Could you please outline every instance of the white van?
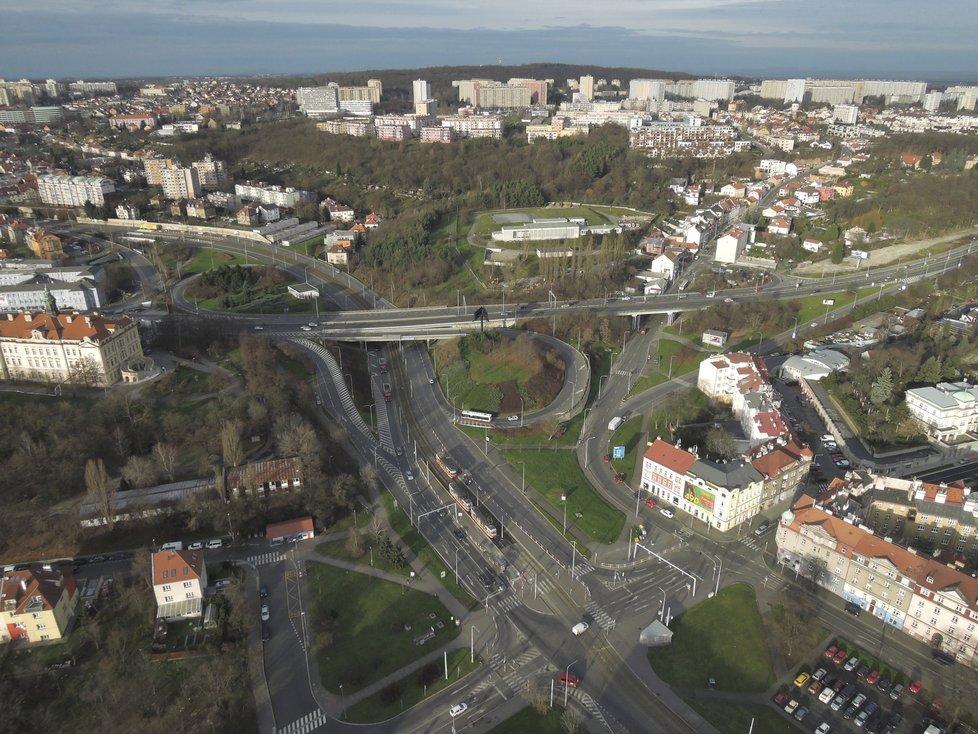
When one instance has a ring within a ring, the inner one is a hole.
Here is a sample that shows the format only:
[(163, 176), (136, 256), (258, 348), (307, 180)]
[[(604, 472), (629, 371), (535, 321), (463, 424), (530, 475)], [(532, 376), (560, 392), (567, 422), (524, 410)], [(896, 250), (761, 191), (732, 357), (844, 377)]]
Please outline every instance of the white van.
[(589, 627), (588, 623), (584, 622), (580, 622), (572, 627), (572, 632), (575, 636), (579, 636), (583, 634)]
[(160, 551), (175, 550), (183, 550), (183, 543), (180, 541), (174, 541), (172, 542), (167, 542), (160, 546)]

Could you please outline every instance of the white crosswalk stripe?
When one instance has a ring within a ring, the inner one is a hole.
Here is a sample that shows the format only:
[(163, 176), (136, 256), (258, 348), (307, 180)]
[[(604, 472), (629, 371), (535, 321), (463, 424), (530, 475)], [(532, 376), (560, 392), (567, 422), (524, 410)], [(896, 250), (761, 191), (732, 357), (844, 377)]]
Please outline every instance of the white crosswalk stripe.
[(595, 570), (593, 566), (586, 562), (577, 562), (574, 566), (573, 572), (575, 578), (579, 578)]
[(496, 609), (502, 612), (508, 612), (520, 605), (520, 601), (516, 596), (508, 595), (509, 596), (500, 597), (494, 605)]
[(603, 630), (609, 630), (615, 626), (615, 620), (610, 617), (595, 601), (591, 601), (585, 608), (586, 611)]
[(248, 557), (247, 561), (256, 566), (280, 562), (280, 561), (284, 560), (284, 555), (279, 552), (272, 552), (261, 554)]
[(759, 540), (752, 536), (749, 536), (741, 538), (740, 542), (744, 545), (756, 551), (761, 550), (761, 544)]
[(609, 728), (605, 717), (601, 709), (590, 695), (578, 688), (572, 688), (570, 691), (571, 696), (578, 700), (592, 716), (602, 722), (604, 726)]
[(309, 734), (327, 723), (328, 717), (319, 709), (315, 710), (283, 727), (277, 729), (278, 734)]

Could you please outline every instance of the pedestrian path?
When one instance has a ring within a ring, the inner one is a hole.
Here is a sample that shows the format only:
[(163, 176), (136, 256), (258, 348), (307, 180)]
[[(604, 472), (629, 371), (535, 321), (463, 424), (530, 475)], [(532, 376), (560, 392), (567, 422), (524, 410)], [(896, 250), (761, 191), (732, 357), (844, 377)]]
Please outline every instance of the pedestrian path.
[(606, 631), (615, 627), (615, 620), (600, 607), (596, 601), (591, 601), (585, 606), (585, 611), (602, 629)]
[(594, 571), (596, 569), (586, 561), (576, 562), (573, 568), (573, 574), (575, 578), (580, 578), (585, 575)]
[(498, 598), (498, 600), (493, 604), (494, 608), (503, 613), (508, 612), (520, 606), (521, 600), (514, 595), (510, 594)]
[(313, 711), (285, 726), (277, 728), (277, 734), (308, 734), (324, 726), (330, 720), (320, 708)]
[(282, 553), (276, 551), (250, 556), (247, 559), (248, 562), (256, 566), (266, 565), (283, 561), (285, 557)]

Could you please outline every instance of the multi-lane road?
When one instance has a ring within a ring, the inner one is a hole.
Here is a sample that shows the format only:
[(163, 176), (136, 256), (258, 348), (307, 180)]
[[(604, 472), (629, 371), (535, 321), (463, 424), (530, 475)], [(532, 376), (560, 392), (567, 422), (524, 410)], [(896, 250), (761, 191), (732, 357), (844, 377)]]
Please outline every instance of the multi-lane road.
[[(603, 730), (646, 732), (650, 720), (659, 732), (711, 731), (636, 655), (638, 632), (658, 616), (674, 616), (721, 585), (736, 580), (778, 590), (788, 583), (772, 572), (764, 552), (771, 536), (716, 539), (701, 536), (678, 521), (663, 519), (613, 482), (600, 459), (609, 418), (624, 411), (640, 411), (692, 378), (674, 380), (626, 401), (632, 377), (644, 368), (654, 334), (633, 337), (588, 414), (577, 452), (593, 483), (615, 504), (652, 531), (631, 561), (627, 542), (600, 550), (594, 564), (580, 558), (567, 538), (561, 533), (556, 511), (539, 502), (489, 441), (473, 440), (453, 427), (453, 408), (440, 390), (426, 351), (414, 340), (452, 334), (473, 327), (473, 307), (396, 309), (322, 262), (286, 250), (214, 238), (197, 243), (273, 262), (321, 286), (338, 310), (321, 315), (313, 332), (298, 329), (309, 317), (260, 317), (264, 335), (293, 340), (307, 350), (317, 369), (317, 392), (323, 405), (322, 422), (340, 435), (361, 464), (373, 466), (380, 480), (464, 587), (483, 604), (478, 619), (463, 619), (486, 665), (456, 688), (372, 731), (487, 731), (493, 712), (515, 697), (530, 679), (552, 680), (557, 671), (569, 670), (586, 682), (574, 695)], [(290, 556), (270, 549), (247, 556), (269, 587), (275, 633), (263, 649), (269, 704), (278, 730), (294, 734), (334, 729), (344, 702), (318, 684), (303, 607), (305, 550)], [(877, 286), (880, 291), (945, 273), (976, 246), (971, 244), (922, 261), (833, 279), (780, 281), (758, 293), (753, 289), (724, 290), (722, 297), (740, 301), (770, 296), (783, 298)], [(718, 300), (693, 293), (641, 298), (495, 305), (487, 307), (492, 325), (511, 325), (516, 318), (550, 316), (581, 309), (636, 316), (705, 308)], [(376, 409), (374, 426), (365, 424), (330, 353), (310, 338), (399, 342), (366, 354)], [(453, 505), (433, 459), (437, 454), (448, 455), (472, 479), (467, 488), (479, 508), (492, 514), (501, 537), (492, 543)], [(579, 374), (572, 389), (565, 388), (556, 410), (568, 414), (582, 401), (588, 380)], [(856, 624), (827, 608), (825, 616), (855, 638), (870, 632), (845, 629)], [(465, 699), (470, 709), (456, 722), (447, 715), (448, 704)], [(570, 634), (570, 627), (583, 619), (591, 626), (580, 638)], [(506, 581), (488, 587), (480, 578), (487, 569)], [(385, 402), (381, 388), (386, 381), (394, 385), (393, 401)], [(172, 295), (175, 303), (195, 313), (177, 288)], [(340, 310), (375, 303), (384, 310)], [(383, 375), (378, 361), (383, 353), (391, 371)], [(564, 356), (575, 372), (579, 369), (571, 350)], [(544, 412), (523, 416), (530, 421), (548, 414)], [(900, 638), (912, 658), (913, 645)]]

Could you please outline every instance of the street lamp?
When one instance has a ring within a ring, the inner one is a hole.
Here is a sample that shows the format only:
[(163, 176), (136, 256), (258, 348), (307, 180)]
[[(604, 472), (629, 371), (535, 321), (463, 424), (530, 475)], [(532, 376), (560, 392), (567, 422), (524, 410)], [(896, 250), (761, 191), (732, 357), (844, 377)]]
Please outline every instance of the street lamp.
[(588, 411), (593, 410), (594, 406), (593, 406), (589, 408), (585, 408), (584, 413), (584, 417), (582, 427), (582, 432), (586, 433), (587, 429), (586, 430), (587, 420), (587, 415)]
[(521, 408), (520, 415), (520, 428), (524, 427), (524, 412), (525, 408), (524, 403), (524, 398), (520, 395)]
[(720, 556), (716, 556), (718, 563), (716, 583), (714, 594), (715, 597), (718, 593), (720, 580), (720, 575), (722, 571), (722, 559)]
[(375, 431), (374, 424), (373, 410), (376, 404), (373, 403), (367, 406), (370, 412), (371, 431)]
[(463, 546), (459, 546), (456, 550), (455, 557), (455, 566), (456, 584), (459, 584), (458, 561), (458, 557), (459, 553)]
[(608, 378), (610, 376), (608, 375), (604, 375), (600, 377), (599, 382), (599, 389), (598, 398), (600, 399), (602, 395), (603, 384), (604, 380)]
[(566, 508), (567, 510), (566, 503), (567, 497), (565, 494), (561, 494), (561, 501), (563, 504), (563, 535), (566, 536)]
[(569, 671), (572, 666), (577, 663), (579, 659), (575, 659), (573, 662), (568, 665), (565, 669), (565, 687), (564, 706), (566, 710), (567, 705), (569, 689), (570, 685), (567, 685), (567, 679), (569, 675)]
[(521, 465), (521, 488), (524, 495), (526, 494), (525, 477), (525, 461), (518, 461)]

